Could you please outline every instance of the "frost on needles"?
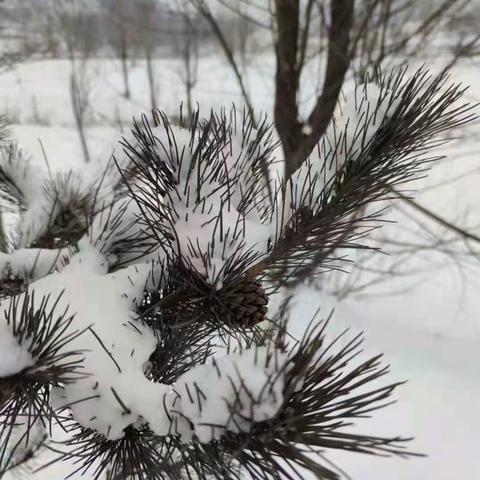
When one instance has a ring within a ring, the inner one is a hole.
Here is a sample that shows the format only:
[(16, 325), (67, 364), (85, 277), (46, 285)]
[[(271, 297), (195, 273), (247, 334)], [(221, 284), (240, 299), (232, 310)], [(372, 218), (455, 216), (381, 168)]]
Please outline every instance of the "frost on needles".
[[(362, 362), (356, 358), (362, 339), (330, 343), (324, 338), (328, 321), (313, 321), (302, 338), (294, 342), (288, 333), (288, 302), (275, 308), (271, 298), (292, 279), (314, 274), (321, 275), (341, 263), (339, 249), (367, 247), (360, 241), (379, 220), (378, 212), (368, 206), (391, 195), (392, 189), (421, 175), (433, 159), (425, 153), (442, 141), (441, 134), (470, 120), (469, 107), (461, 102), (462, 89), (421, 69), (410, 77), (403, 69), (344, 93), (329, 129), (310, 158), (288, 179), (283, 179), (277, 164), (283, 159), (267, 118), (230, 110), (183, 118), (175, 125), (159, 110), (135, 124), (130, 136), (121, 141), (123, 153), (99, 169), (92, 167), (81, 176), (74, 172), (48, 174), (35, 168), (13, 141), (2, 135), (0, 150), (0, 199), (17, 223), (5, 239), (6, 251), (0, 254), (0, 472), (16, 469), (46, 451), (57, 460), (71, 460), (72, 469), (96, 478), (125, 479), (241, 478), (292, 478), (304, 468), (327, 480), (341, 478), (340, 472), (315, 452), (336, 449), (372, 454), (408, 455), (403, 437), (374, 437), (358, 433), (351, 421), (385, 405), (396, 385), (379, 386), (378, 381), (387, 371), (379, 356)], [(69, 433), (59, 442), (55, 437), (56, 425)]]

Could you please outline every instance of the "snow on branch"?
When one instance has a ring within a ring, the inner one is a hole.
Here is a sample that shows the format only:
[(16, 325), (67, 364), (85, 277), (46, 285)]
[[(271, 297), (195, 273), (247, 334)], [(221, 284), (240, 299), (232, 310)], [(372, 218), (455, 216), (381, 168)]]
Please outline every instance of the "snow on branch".
[(60, 249), (46, 249), (30, 248), (28, 249), (19, 249), (11, 253), (0, 253), (0, 277), (2, 280), (2, 291), (8, 281), (15, 281), (25, 283), (30, 280), (35, 280), (45, 276), (50, 273), (55, 271), (68, 262), (68, 258), (73, 254), (68, 248)]
[(274, 214), (276, 226), (272, 249), (267, 258), (251, 268), (253, 274), (287, 268), (290, 276), (300, 276), (307, 271), (311, 274), (338, 267), (336, 255), (338, 249), (368, 248), (359, 241), (380, 221), (380, 212), (364, 213), (363, 208), (394, 196), (391, 189), (416, 179), (425, 173), (431, 163), (440, 157), (429, 155), (429, 151), (445, 142), (441, 135), (449, 130), (458, 128), (472, 119), (471, 106), (461, 101), (465, 89), (458, 85), (449, 85), (447, 75), (435, 77), (422, 68), (409, 77), (405, 68), (386, 76), (379, 76), (372, 82), (359, 86), (340, 103), (338, 113), (317, 148), (317, 154), (308, 159), (292, 176), (290, 180), (279, 186)]
[(145, 117), (134, 128), (132, 141), (124, 141), (125, 152), (130, 162), (123, 175), (136, 206), (141, 227), (140, 245), (157, 245), (159, 256), (171, 264), (182, 264), (189, 271), (205, 280), (207, 289), (221, 291), (224, 283), (245, 277), (250, 279), (283, 278), (295, 278), (338, 267), (338, 249), (367, 248), (360, 240), (381, 221), (379, 212), (364, 211), (365, 207), (392, 196), (392, 188), (418, 178), (437, 157), (428, 155), (428, 151), (444, 142), (442, 133), (461, 126), (472, 118), (470, 106), (460, 101), (465, 90), (457, 85), (450, 85), (445, 75), (435, 77), (422, 68), (410, 76), (405, 68), (386, 76), (378, 75), (368, 83), (358, 86), (351, 92), (344, 92), (335, 117), (314, 154), (288, 180), (276, 179), (272, 171), (267, 182), (260, 166), (274, 164), (277, 153), (269, 125), (264, 120), (255, 128), (249, 115), (239, 116), (235, 110), (201, 119), (198, 112), (187, 122), (181, 119), (179, 126), (172, 126), (164, 114), (157, 113), (154, 127)]
[(243, 471), (255, 478), (290, 478), (304, 467), (323, 479), (339, 479), (331, 465), (305, 452), (336, 449), (372, 454), (406, 455), (403, 437), (374, 437), (351, 430), (351, 421), (386, 405), (398, 384), (378, 384), (387, 372), (378, 357), (355, 363), (360, 344), (359, 337), (340, 345), (325, 341), (326, 323), (312, 326), (298, 344), (289, 349), (268, 299), (289, 279), (338, 267), (338, 248), (369, 248), (360, 241), (380, 218), (365, 208), (391, 195), (392, 189), (423, 174), (432, 160), (427, 150), (442, 143), (444, 131), (461, 126), (471, 118), (468, 106), (460, 102), (464, 90), (421, 69), (411, 76), (403, 69), (388, 76), (380, 76), (341, 98), (336, 117), (312, 157), (287, 180), (274, 172), (277, 151), (272, 128), (265, 117), (255, 120), (251, 114), (225, 110), (202, 119), (199, 112), (173, 126), (162, 112), (155, 112), (153, 127), (145, 116), (123, 143), (124, 153), (115, 159), (115, 172), (109, 163), (82, 176), (76, 171), (45, 175), (35, 184), (33, 169), (23, 164), (15, 149), (0, 162), (1, 201), (16, 198), (20, 206), (19, 240), (9, 253), (0, 254), (0, 467), (5, 469), (18, 458), (15, 445), (29, 449), (29, 431), (57, 422), (71, 434), (65, 448), (54, 446), (61, 459), (74, 459), (79, 472), (116, 479), (213, 478), (237, 479)]
[[(111, 274), (107, 274), (107, 261), (95, 251), (86, 250), (75, 255), (61, 273), (53, 273), (31, 284), (29, 291), (2, 303), (6, 320), (1, 342), (8, 343), (2, 350), (2, 393), (9, 387), (15, 392), (1, 408), (0, 415), (8, 426), (14, 424), (5, 418), (16, 418), (28, 410), (36, 422), (52, 408), (58, 421), (65, 417), (64, 410), (71, 412), (72, 419), (86, 431), (96, 432), (110, 445), (124, 437), (131, 429), (148, 431), (158, 441), (158, 437), (173, 437), (182, 444), (197, 442), (207, 444), (225, 439), (227, 451), (234, 435), (247, 436), (255, 441), (255, 431), (271, 423), (285, 439), (287, 414), (298, 421), (301, 408), (313, 408), (312, 412), (304, 411), (306, 418), (311, 418), (315, 409), (328, 409), (328, 403), (324, 405), (320, 379), (313, 371), (318, 368), (329, 378), (333, 375), (326, 370), (332, 358), (322, 363), (320, 354), (324, 344), (320, 334), (308, 336), (295, 351), (288, 352), (278, 344), (271, 343), (213, 358), (195, 366), (168, 385), (148, 379), (148, 364), (157, 342), (153, 330), (135, 316), (135, 306), (140, 303), (149, 272), (149, 268), (131, 267)], [(362, 405), (369, 405), (389, 396), (393, 387), (379, 390), (371, 398), (362, 394), (363, 401), (358, 406), (345, 400), (345, 406), (353, 415), (355, 406), (361, 414)], [(342, 357), (348, 357), (353, 349), (347, 348), (334, 357), (330, 369), (340, 368)], [(384, 374), (375, 360), (360, 368), (359, 373), (378, 370), (375, 376)], [(301, 429), (291, 424), (292, 444), (301, 440)], [(339, 398), (343, 391), (339, 380)], [(277, 454), (272, 446), (273, 458)]]
[(132, 195), (143, 214), (145, 229), (164, 249), (167, 255), (177, 257), (219, 290), (225, 278), (234, 275), (240, 264), (250, 263), (262, 256), (267, 249), (271, 231), (267, 220), (269, 187), (266, 183), (263, 170), (265, 164), (270, 165), (273, 160), (274, 145), (270, 127), (265, 119), (255, 128), (252, 116), (244, 113), (240, 118), (235, 110), (218, 114), (213, 113), (205, 120), (199, 119), (199, 111), (187, 124), (181, 123), (180, 127), (172, 126), (164, 114), (158, 113), (158, 127), (151, 127), (146, 118), (134, 128), (135, 143), (125, 142), (125, 150), (130, 159), (130, 169), (125, 172), (125, 178), (134, 177)]

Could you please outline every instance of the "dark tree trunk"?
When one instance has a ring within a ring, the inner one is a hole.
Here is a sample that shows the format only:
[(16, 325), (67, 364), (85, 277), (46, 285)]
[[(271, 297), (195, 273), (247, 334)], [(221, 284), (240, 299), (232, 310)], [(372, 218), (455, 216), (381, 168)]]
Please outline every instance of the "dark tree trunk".
[(292, 173), (290, 160), (301, 142), (302, 126), (299, 120), (297, 98), (299, 87), (299, 72), (297, 66), (299, 23), (300, 6), (298, 0), (276, 0), (277, 39), (276, 50), (276, 59), (277, 63), (275, 100), (274, 113), (275, 123), (283, 148), (286, 161), (286, 171), (288, 177)]
[(284, 151), (286, 166), (285, 174), (287, 178), (306, 160), (323, 135), (332, 117), (350, 62), (350, 33), (353, 22), (354, 0), (331, 0), (330, 11), (329, 41), (326, 71), (322, 91), (313, 110), (304, 124), (299, 117), (298, 98), (301, 71), (305, 52), (299, 52), (300, 37), (299, 21), (300, 13), (299, 0), (276, 0), (277, 39), (276, 50), (277, 65), (275, 103), (275, 123)]

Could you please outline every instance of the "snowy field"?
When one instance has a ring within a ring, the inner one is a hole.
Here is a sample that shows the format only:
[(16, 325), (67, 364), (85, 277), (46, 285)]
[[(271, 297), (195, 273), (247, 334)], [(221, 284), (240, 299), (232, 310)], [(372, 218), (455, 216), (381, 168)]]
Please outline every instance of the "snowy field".
[[(444, 480), (480, 478), (480, 469), (476, 455), (480, 444), (477, 433), (480, 429), (480, 321), (478, 317), (480, 310), (480, 257), (474, 255), (452, 258), (450, 254), (426, 251), (419, 251), (411, 261), (418, 271), (371, 287), (358, 296), (352, 295), (341, 301), (326, 293), (324, 288), (304, 288), (299, 294), (292, 318), (292, 331), (299, 336), (317, 308), (326, 316), (334, 308), (332, 330), (340, 331), (348, 327), (354, 332), (365, 331), (365, 351), (373, 354), (384, 352), (386, 362), (392, 365), (391, 381), (410, 380), (397, 392), (398, 403), (378, 413), (362, 425), (363, 432), (416, 437), (410, 449), (429, 456), (410, 460), (375, 458), (352, 454), (326, 453), (327, 458), (337, 462), (355, 480)], [(41, 168), (46, 168), (44, 152), (51, 169), (84, 169), (82, 153), (73, 117), (69, 92), (69, 64), (65, 61), (38, 61), (20, 65), (13, 71), (0, 75), (0, 113), (6, 113), (13, 122), (13, 135)], [(419, 202), (450, 220), (460, 221), (474, 232), (480, 234), (480, 165), (478, 158), (480, 147), (480, 124), (476, 123), (454, 134), (461, 137), (444, 149), (449, 157), (435, 167), (430, 177), (418, 182)], [(132, 119), (148, 109), (148, 88), (142, 63), (138, 60), (131, 70), (132, 100), (121, 98), (120, 65), (113, 61), (94, 61), (88, 65), (88, 81), (91, 88), (87, 135), (93, 161), (100, 161), (111, 155)], [(241, 102), (232, 73), (220, 59), (214, 57), (201, 60), (194, 97), (202, 109), (218, 108)], [(174, 60), (156, 61), (155, 68), (159, 107), (174, 115), (185, 96), (180, 63)], [(272, 110), (272, 59), (258, 57), (252, 66), (248, 84), (255, 104), (268, 113)], [(400, 220), (397, 225), (386, 225), (383, 234), (400, 239), (418, 239), (418, 226), (405, 213), (407, 207), (391, 208), (388, 218)], [(473, 86), (467, 96), (470, 101), (478, 101), (480, 68), (472, 63), (454, 71), (453, 80)], [(60, 480), (69, 467), (58, 465), (32, 476), (36, 480)], [(451, 237), (450, 233), (428, 223), (432, 236)], [(310, 100), (308, 89), (314, 89), (313, 83), (306, 82), (305, 108)], [(379, 263), (393, 261), (388, 256), (379, 256)]]

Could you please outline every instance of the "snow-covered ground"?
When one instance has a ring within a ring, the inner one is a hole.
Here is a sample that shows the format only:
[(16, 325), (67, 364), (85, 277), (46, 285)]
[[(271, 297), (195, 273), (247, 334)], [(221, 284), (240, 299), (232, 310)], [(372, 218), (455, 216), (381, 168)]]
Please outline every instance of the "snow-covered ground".
[[(438, 317), (440, 321), (454, 320), (448, 317), (449, 302), (456, 302), (454, 294), (449, 295), (446, 284), (431, 291), (431, 296), (412, 301), (407, 293), (398, 302), (386, 296), (361, 302), (347, 301), (337, 303), (327, 298), (322, 298), (312, 290), (305, 289), (298, 297), (299, 313), (291, 317), (293, 325), (307, 313), (321, 305), (325, 314), (335, 308), (330, 330), (336, 333), (350, 327), (352, 336), (360, 331), (364, 332), (365, 356), (384, 352), (384, 362), (391, 365), (390, 381), (409, 381), (397, 391), (395, 404), (373, 414), (371, 418), (359, 422), (359, 430), (373, 434), (415, 436), (410, 446), (413, 451), (429, 455), (424, 458), (398, 459), (374, 457), (337, 452), (326, 455), (356, 480), (400, 480), (439, 479), (443, 480), (475, 478), (479, 471), (476, 455), (478, 448), (477, 432), (480, 427), (480, 418), (477, 405), (480, 392), (480, 365), (478, 337), (460, 339), (448, 334), (435, 334), (432, 327), (419, 324), (417, 328), (406, 324), (404, 320), (414, 308), (425, 312), (432, 303), (445, 304), (445, 315)], [(422, 320), (421, 315), (417, 315), (418, 323)]]
[[(480, 397), (480, 304), (480, 256), (453, 258), (447, 254), (419, 252), (412, 262), (420, 272), (370, 287), (362, 297), (350, 296), (339, 302), (319, 289), (305, 288), (299, 294), (292, 318), (292, 328), (298, 336), (319, 305), (326, 316), (335, 307), (332, 329), (338, 331), (348, 327), (365, 332), (365, 351), (373, 353), (385, 352), (385, 362), (392, 365), (391, 381), (410, 380), (397, 393), (398, 402), (363, 422), (361, 428), (368, 432), (416, 437), (411, 449), (429, 456), (410, 460), (373, 458), (353, 454), (327, 453), (328, 458), (336, 461), (353, 478), (359, 480), (427, 480), (476, 479), (480, 472), (476, 455), (479, 447), (480, 415), (477, 402)], [(25, 64), (0, 76), (0, 113), (6, 112), (14, 122), (13, 134), (41, 167), (45, 169), (44, 152), (51, 168), (83, 168), (83, 157), (73, 118), (69, 93), (70, 64), (66, 61), (38, 61)], [(141, 61), (137, 61), (131, 70), (132, 101), (121, 97), (122, 88), (119, 63), (112, 61), (95, 61), (88, 65), (88, 81), (91, 86), (87, 134), (93, 161), (109, 157), (128, 128), (131, 119), (148, 109), (149, 91)], [(480, 125), (474, 124), (459, 131), (463, 138), (447, 147), (448, 158), (435, 167), (430, 177), (418, 183), (420, 202), (450, 220), (463, 220), (474, 231), (480, 220), (479, 164), (477, 157), (480, 150)], [(217, 108), (241, 101), (233, 74), (221, 59), (213, 57), (201, 60), (193, 99), (204, 109)], [(174, 60), (158, 60), (155, 66), (159, 106), (169, 114), (175, 114), (185, 94), (181, 78), (181, 63)], [(253, 64), (248, 83), (255, 104), (270, 114), (272, 107), (271, 58), (259, 57)], [(399, 219), (399, 225), (386, 225), (384, 234), (398, 238), (418, 238), (408, 230), (419, 228), (399, 210), (391, 209), (388, 218)], [(470, 101), (477, 101), (478, 67), (471, 63), (455, 70), (453, 79), (473, 86), (467, 96)], [(34, 475), (34, 480), (61, 479), (66, 468), (63, 464)], [(430, 228), (442, 238), (452, 235), (429, 223)], [(380, 264), (390, 262), (391, 258), (378, 256)], [(308, 91), (304, 97), (307, 105), (309, 97)]]

